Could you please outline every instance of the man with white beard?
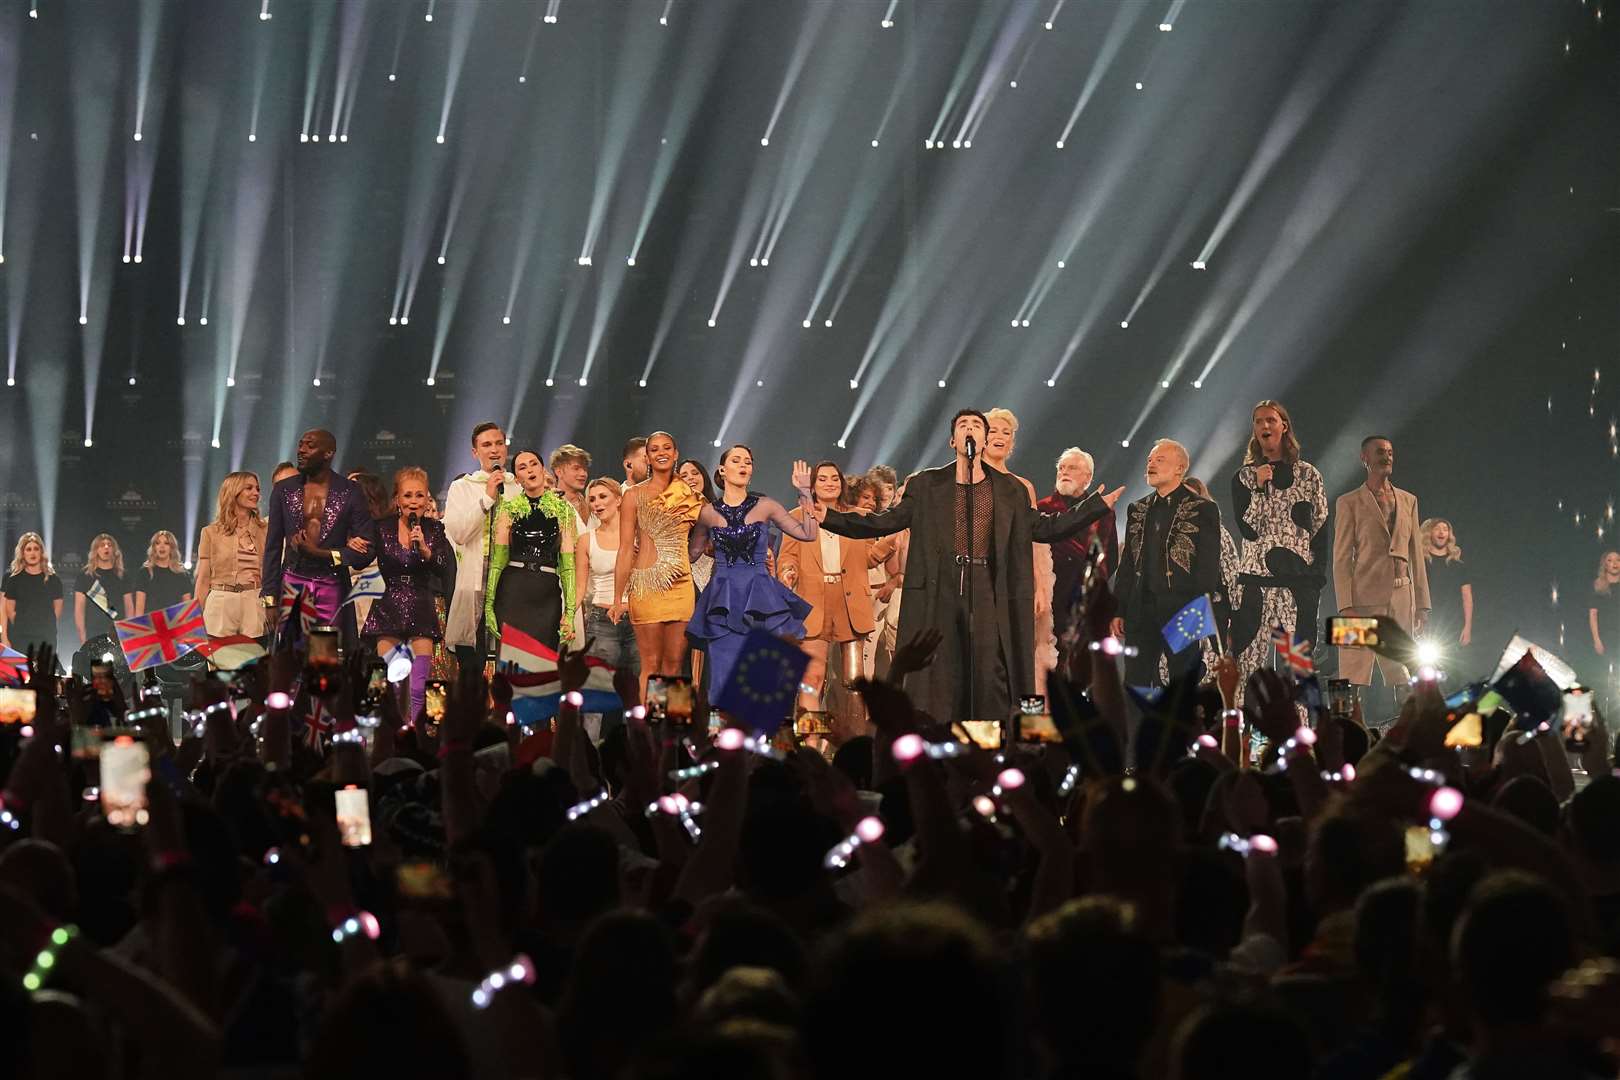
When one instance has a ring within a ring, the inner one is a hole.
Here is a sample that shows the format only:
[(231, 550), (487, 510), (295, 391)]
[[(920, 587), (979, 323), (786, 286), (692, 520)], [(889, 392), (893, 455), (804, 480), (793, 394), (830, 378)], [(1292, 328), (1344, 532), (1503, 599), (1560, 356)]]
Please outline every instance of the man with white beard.
[[(1078, 589), (1086, 560), (1094, 539), (1100, 539), (1103, 552), (1102, 573), (1110, 578), (1118, 565), (1118, 534), (1114, 510), (1110, 510), (1086, 530), (1067, 540), (1050, 545), (1054, 579), (1047, 609), (1051, 614), (1037, 628), (1037, 671), (1043, 673), (1058, 663), (1060, 647), (1054, 637), (1054, 627), (1061, 628)], [(1057, 513), (1071, 508), (1084, 498), (1093, 479), (1094, 463), (1092, 456), (1077, 446), (1062, 451), (1056, 463), (1055, 492), (1038, 502), (1037, 507), (1042, 513)]]

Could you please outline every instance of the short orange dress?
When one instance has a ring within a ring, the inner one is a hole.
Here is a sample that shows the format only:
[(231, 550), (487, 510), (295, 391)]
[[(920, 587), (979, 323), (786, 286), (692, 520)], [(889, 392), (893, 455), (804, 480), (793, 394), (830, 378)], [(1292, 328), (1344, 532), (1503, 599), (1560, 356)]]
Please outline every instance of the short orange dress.
[(694, 612), (695, 598), (688, 548), (690, 531), (700, 512), (702, 501), (680, 478), (672, 478), (667, 488), (656, 496), (641, 498), (638, 492), (637, 515), (638, 526), (655, 543), (656, 559), (650, 566), (632, 569), (629, 582), (629, 611), (631, 622), (638, 625), (689, 620)]

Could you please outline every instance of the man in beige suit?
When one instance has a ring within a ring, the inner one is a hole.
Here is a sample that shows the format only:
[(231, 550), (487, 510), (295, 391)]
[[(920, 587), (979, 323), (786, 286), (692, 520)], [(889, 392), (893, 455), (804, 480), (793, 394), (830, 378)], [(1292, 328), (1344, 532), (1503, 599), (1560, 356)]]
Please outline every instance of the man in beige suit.
[[(1361, 459), (1367, 474), (1366, 484), (1336, 499), (1333, 568), (1338, 608), (1342, 615), (1362, 617), (1389, 615), (1414, 636), (1421, 632), (1430, 610), (1430, 597), (1419, 529), (1420, 516), (1416, 496), (1392, 485), (1394, 450), (1389, 438), (1371, 435), (1362, 442)], [(1375, 658), (1388, 686), (1406, 687), (1409, 675), (1403, 665), (1360, 647), (1343, 647), (1340, 651), (1340, 675), (1356, 685), (1370, 686)]]

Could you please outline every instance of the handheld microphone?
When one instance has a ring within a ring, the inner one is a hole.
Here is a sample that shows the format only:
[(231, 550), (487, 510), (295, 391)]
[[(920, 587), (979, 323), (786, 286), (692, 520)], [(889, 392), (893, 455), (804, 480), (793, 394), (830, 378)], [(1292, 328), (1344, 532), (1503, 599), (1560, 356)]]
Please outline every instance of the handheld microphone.
[(967, 457), (970, 462), (976, 458), (978, 449), (975, 438), (969, 434), (965, 440), (965, 452)]
[(418, 514), (413, 512), (408, 515), (407, 522), (408, 528), (415, 529), (419, 523), (419, 518)]

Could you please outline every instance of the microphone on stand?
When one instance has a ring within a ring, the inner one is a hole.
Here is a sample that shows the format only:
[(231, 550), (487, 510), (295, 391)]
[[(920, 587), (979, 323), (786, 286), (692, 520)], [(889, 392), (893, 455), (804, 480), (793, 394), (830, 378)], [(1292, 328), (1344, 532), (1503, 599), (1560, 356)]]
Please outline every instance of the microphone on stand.
[(975, 438), (969, 434), (965, 440), (965, 452), (967, 457), (970, 462), (976, 458), (978, 449)]

